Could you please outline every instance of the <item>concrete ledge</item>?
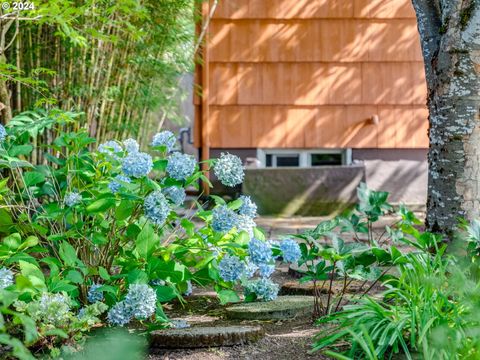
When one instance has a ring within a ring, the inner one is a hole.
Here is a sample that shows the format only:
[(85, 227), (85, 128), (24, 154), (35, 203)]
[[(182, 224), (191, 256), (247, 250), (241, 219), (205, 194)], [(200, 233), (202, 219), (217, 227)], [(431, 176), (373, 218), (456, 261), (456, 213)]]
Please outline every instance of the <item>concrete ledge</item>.
[(275, 168), (247, 169), (242, 192), (251, 196), (258, 206), (260, 215), (278, 215), (282, 216), (303, 215), (309, 215), (322, 216), (340, 212), (356, 203), (356, 189), (361, 181), (365, 181), (365, 167), (361, 165), (348, 165), (344, 166), (329, 166), (313, 168)]

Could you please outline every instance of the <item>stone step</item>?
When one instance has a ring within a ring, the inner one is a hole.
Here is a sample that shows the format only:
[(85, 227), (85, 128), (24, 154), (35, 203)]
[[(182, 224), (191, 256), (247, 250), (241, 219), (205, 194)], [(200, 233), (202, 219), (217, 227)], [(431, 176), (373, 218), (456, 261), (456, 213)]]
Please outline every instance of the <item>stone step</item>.
[(150, 346), (152, 353), (157, 349), (199, 348), (241, 345), (257, 341), (264, 337), (264, 331), (262, 327), (258, 326), (217, 326), (213, 327), (195, 327), (180, 329), (169, 329), (153, 331), (150, 335)]
[[(283, 284), (280, 290), (279, 295), (307, 295), (314, 296), (314, 289), (313, 282), (300, 283), (296, 281), (291, 281)], [(366, 284), (362, 281), (358, 281), (354, 280), (356, 281), (351, 282), (347, 288), (346, 293), (351, 294), (361, 293), (369, 287), (369, 283)], [(332, 285), (331, 294), (341, 294), (343, 287), (343, 280), (335, 280)], [(318, 290), (319, 294), (328, 294), (329, 286), (329, 280), (322, 286), (323, 281), (320, 281), (317, 285)]]
[(282, 320), (289, 319), (311, 315), (313, 310), (314, 296), (279, 296), (276, 300), (265, 302), (257, 302), (237, 304), (226, 308), (226, 314), (227, 318), (241, 320)]

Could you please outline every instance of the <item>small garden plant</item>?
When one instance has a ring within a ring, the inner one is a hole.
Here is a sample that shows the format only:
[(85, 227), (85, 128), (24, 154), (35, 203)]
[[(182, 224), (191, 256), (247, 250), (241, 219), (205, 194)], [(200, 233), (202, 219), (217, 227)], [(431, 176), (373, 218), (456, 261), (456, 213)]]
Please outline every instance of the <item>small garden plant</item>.
[[(31, 358), (30, 351), (50, 349), (55, 356), (62, 345), (97, 326), (133, 326), (145, 329), (163, 327), (170, 324), (163, 311), (163, 303), (189, 295), (193, 287), (212, 285), (222, 303), (241, 301), (234, 285), (243, 285), (247, 301), (268, 301), (276, 298), (279, 287), (269, 279), (275, 268), (275, 259), (282, 255), (285, 261), (295, 262), (301, 254), (297, 243), (287, 240), (280, 243), (269, 242), (255, 224), (256, 206), (246, 195), (229, 203), (213, 195), (214, 205), (206, 209), (194, 198), (186, 208), (186, 191), (191, 188), (197, 190), (199, 180), (208, 182), (193, 156), (175, 151), (176, 139), (174, 133), (163, 131), (154, 136), (147, 152), (134, 139), (112, 140), (99, 145), (82, 129), (72, 132), (63, 130), (74, 126), (76, 114), (53, 111), (40, 122), (34, 122), (27, 113), (13, 119), (6, 128), (0, 125), (0, 286), (2, 306), (2, 333), (0, 340), (13, 356), (24, 359)], [(244, 174), (241, 160), (232, 154), (223, 154), (217, 159), (208, 161), (208, 167), (225, 186), (236, 186), (243, 181)], [(33, 147), (35, 137), (48, 129), (57, 134), (52, 143), (40, 148)], [(36, 166), (28, 161), (29, 155), (39, 151), (44, 152), (45, 162)]]
[[(308, 264), (305, 279), (321, 280), (330, 287), (334, 277), (344, 284), (337, 302), (331, 300), (332, 295), (328, 292), (326, 305), (317, 299), (316, 317), (322, 329), (315, 338), (314, 351), (323, 351), (326, 355), (340, 359), (384, 359), (402, 355), (409, 359), (476, 359), (480, 357), (478, 340), (479, 318), (479, 273), (478, 260), (480, 237), (479, 222), (463, 223), (454, 241), (448, 247), (442, 236), (420, 230), (421, 221), (412, 213), (402, 206), (397, 213), (397, 221), (381, 230), (374, 230), (373, 224), (393, 208), (387, 204), (387, 193), (378, 193), (361, 186), (358, 191), (359, 203), (353, 212), (321, 224), (312, 232), (299, 236), (306, 242), (302, 245), (302, 261)], [(363, 291), (348, 298), (349, 302), (339, 306), (352, 279), (365, 280), (364, 285), (371, 284)], [(347, 246), (337, 238), (345, 229), (352, 238)], [(383, 286), (378, 296), (369, 296), (368, 292), (377, 282)], [(328, 244), (320, 244), (317, 239), (322, 235)], [(408, 250), (401, 250), (398, 245), (408, 246)], [(338, 232), (332, 234), (334, 227)]]

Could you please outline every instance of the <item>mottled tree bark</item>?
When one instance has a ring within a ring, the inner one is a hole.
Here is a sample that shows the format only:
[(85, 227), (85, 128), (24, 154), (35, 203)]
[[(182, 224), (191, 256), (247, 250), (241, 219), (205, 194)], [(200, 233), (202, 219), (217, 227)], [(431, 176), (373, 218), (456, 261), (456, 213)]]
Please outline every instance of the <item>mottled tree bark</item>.
[(429, 120), (430, 124), (429, 131), (430, 145), (428, 158), (429, 164), (427, 212), (426, 225), (429, 230), (449, 235), (455, 229), (459, 218), (473, 219), (479, 217), (480, 209), (480, 121), (479, 117), (480, 97), (480, 0), (412, 0), (416, 12), (425, 65), (428, 93)]

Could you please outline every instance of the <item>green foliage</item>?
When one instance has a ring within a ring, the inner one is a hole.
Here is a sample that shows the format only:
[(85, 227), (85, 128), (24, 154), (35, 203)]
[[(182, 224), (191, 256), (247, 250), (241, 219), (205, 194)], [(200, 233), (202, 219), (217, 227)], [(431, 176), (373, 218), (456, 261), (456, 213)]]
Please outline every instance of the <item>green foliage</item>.
[[(478, 255), (480, 234), (478, 221), (462, 224), (462, 232), (457, 234), (455, 243), (449, 247), (450, 252), (446, 253), (447, 246), (442, 241), (442, 237), (428, 232), (421, 232), (417, 227), (421, 222), (407, 208), (401, 207), (397, 215), (401, 219), (391, 226), (387, 226), (381, 236), (368, 235), (366, 240), (373, 244), (370, 249), (375, 258), (375, 262), (390, 269), (380, 279), (385, 290), (375, 297), (365, 296), (354, 298), (338, 312), (331, 313), (319, 319), (318, 324), (327, 325), (315, 338), (314, 351), (322, 350), (325, 354), (340, 359), (380, 359), (393, 358), (401, 354), (408, 359), (478, 359), (480, 346), (478, 339), (480, 298)], [(362, 217), (372, 219), (371, 207), (360, 206), (356, 209), (369, 209), (362, 215), (350, 215), (350, 219), (355, 218), (356, 223), (346, 222), (346, 229), (361, 229)], [(414, 249), (403, 253), (392, 244), (387, 250), (377, 246), (386, 242), (381, 240), (386, 233), (391, 243), (400, 242)], [(381, 215), (376, 208), (372, 215), (378, 219)], [(341, 219), (339, 223), (345, 223), (345, 219)]]
[[(182, 190), (189, 187), (198, 188), (198, 180), (203, 174), (196, 165), (192, 175), (181, 181), (171, 178), (165, 170), (169, 155), (163, 148), (154, 148), (152, 152), (154, 166), (148, 176), (131, 177), (112, 190), (111, 184), (122, 171), (126, 150), (109, 153), (110, 146), (97, 151), (88, 150), (95, 142), (84, 129), (74, 132), (63, 132), (62, 128), (76, 118), (78, 114), (66, 113), (57, 110), (40, 114), (26, 113), (14, 118), (7, 127), (8, 137), (0, 146), (0, 210), (2, 214), (0, 225), (0, 269), (7, 268), (15, 273), (15, 283), (5, 289), (15, 297), (5, 307), (6, 315), (3, 341), (12, 344), (22, 340), (26, 348), (43, 350), (48, 343), (54, 356), (63, 343), (77, 340), (93, 327), (107, 325), (106, 311), (124, 301), (133, 284), (145, 284), (156, 299), (152, 313), (136, 319), (148, 328), (168, 327), (169, 323), (161, 304), (176, 299), (183, 302), (183, 296), (192, 284), (199, 286), (213, 285), (222, 304), (240, 301), (234, 281), (224, 281), (219, 274), (218, 263), (227, 254), (238, 257), (244, 263), (248, 255), (247, 246), (251, 236), (264, 237), (258, 229), (252, 229), (250, 234), (234, 225), (229, 231), (217, 232), (212, 225), (212, 211), (203, 209), (197, 200), (198, 209), (188, 211), (169, 201), (164, 221), (156, 222), (147, 211), (145, 198), (172, 185)], [(35, 147), (32, 143), (32, 136), (42, 136), (47, 128), (58, 134), (48, 146)], [(46, 164), (34, 165), (26, 160), (26, 155), (40, 150), (47, 152)], [(20, 320), (35, 328), (36, 334), (25, 340), (28, 333), (17, 326)], [(237, 211), (243, 204), (242, 199), (226, 204), (231, 211)], [(213, 198), (220, 206), (226, 203), (221, 198)], [(13, 349), (19, 353), (23, 349), (19, 345)], [(38, 119), (38, 123), (29, 121), (32, 117)], [(75, 201), (68, 200), (73, 192)]]
[(78, 119), (82, 124), (88, 124), (90, 134), (100, 141), (108, 137), (146, 136), (158, 130), (158, 118), (153, 114), (162, 112), (169, 120), (183, 121), (179, 106), (183, 94), (179, 85), (180, 77), (194, 68), (194, 0), (131, 0), (99, 1), (89, 0), (80, 2), (45, 0), (35, 4), (35, 10), (21, 13), (31, 20), (10, 24), (12, 28), (7, 34), (7, 42), (12, 44), (6, 52), (6, 64), (0, 64), (0, 80), (4, 79), (11, 87), (13, 114), (44, 105), (54, 105), (65, 110), (84, 111), (86, 115)]
[[(361, 297), (368, 292), (375, 284), (384, 278), (388, 270), (400, 255), (400, 251), (394, 246), (388, 249), (381, 246), (387, 241), (398, 242), (410, 242), (405, 237), (403, 232), (417, 234), (416, 227), (420, 222), (413, 213), (401, 206), (398, 214), (402, 219), (393, 226), (386, 228), (384, 233), (379, 236), (373, 231), (373, 225), (383, 216), (392, 210), (392, 206), (387, 202), (388, 193), (369, 190), (362, 182), (357, 191), (359, 202), (354, 210), (332, 219), (321, 223), (314, 229), (295, 236), (302, 240), (301, 246), (302, 254), (299, 264), (307, 267), (300, 282), (313, 281), (315, 297), (315, 305), (314, 318), (338, 311), (341, 306), (348, 289), (354, 280), (363, 281)], [(342, 288), (338, 297), (334, 300), (331, 289), (335, 280), (342, 283)], [(321, 301), (324, 293), (328, 294), (326, 301)], [(374, 285), (366, 286), (369, 281)]]

